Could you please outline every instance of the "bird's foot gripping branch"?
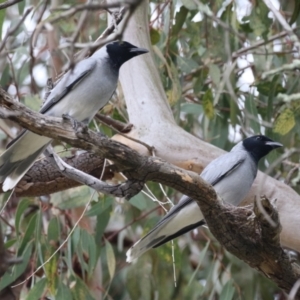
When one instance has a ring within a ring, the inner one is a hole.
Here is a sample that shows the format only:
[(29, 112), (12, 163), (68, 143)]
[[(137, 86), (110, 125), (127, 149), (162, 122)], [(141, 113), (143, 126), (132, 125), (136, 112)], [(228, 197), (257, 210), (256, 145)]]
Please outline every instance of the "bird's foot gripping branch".
[(70, 123), (75, 131), (78, 132), (87, 132), (88, 127), (85, 123), (77, 121), (76, 119), (71, 116), (67, 114), (64, 114), (62, 115), (63, 121), (70, 122)]

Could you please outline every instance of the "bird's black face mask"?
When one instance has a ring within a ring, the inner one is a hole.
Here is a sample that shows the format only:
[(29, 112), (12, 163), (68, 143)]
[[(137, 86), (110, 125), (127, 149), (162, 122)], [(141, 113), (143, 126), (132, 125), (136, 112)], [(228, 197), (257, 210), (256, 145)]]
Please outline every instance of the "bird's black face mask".
[(106, 46), (107, 50), (107, 52), (109, 55), (113, 65), (118, 71), (122, 64), (134, 57), (148, 52), (149, 51), (143, 48), (139, 48), (127, 42), (117, 41), (111, 43)]
[(282, 144), (275, 142), (269, 138), (263, 135), (257, 135), (248, 138), (243, 141), (243, 145), (245, 148), (253, 157), (257, 162), (263, 157), (267, 155), (270, 151), (279, 147), (282, 147)]

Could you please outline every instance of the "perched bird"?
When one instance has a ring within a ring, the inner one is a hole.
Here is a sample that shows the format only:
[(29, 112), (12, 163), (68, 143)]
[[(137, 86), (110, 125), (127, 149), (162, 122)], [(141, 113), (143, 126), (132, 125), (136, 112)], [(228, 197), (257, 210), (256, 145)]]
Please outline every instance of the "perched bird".
[[(107, 104), (116, 89), (119, 75), (119, 70), (122, 64), (134, 57), (148, 52), (148, 50), (137, 47), (125, 41), (115, 41), (107, 44), (93, 54), (92, 56), (77, 63), (73, 69), (68, 71), (58, 83), (51, 91), (40, 111), (43, 115), (59, 117), (66, 115), (77, 121), (88, 124), (99, 110)], [(52, 140), (50, 138), (38, 135), (28, 131), (24, 131), (14, 140), (10, 143), (9, 148), (0, 156), (0, 180), (3, 184), (2, 187), (3, 191), (13, 189), (43, 151)]]
[[(261, 158), (268, 154), (272, 150), (282, 146), (282, 144), (278, 143), (263, 135), (257, 135), (245, 139), (234, 146), (230, 152), (223, 155), (210, 162), (200, 175), (206, 181), (213, 186), (215, 190), (223, 200), (236, 206), (240, 204), (250, 189), (257, 174), (258, 163)], [(205, 224), (204, 218), (200, 209), (196, 202), (188, 196), (183, 196), (180, 200), (152, 230), (144, 237), (135, 243), (127, 252), (127, 262), (130, 262), (137, 258), (151, 248), (155, 248), (201, 225)]]

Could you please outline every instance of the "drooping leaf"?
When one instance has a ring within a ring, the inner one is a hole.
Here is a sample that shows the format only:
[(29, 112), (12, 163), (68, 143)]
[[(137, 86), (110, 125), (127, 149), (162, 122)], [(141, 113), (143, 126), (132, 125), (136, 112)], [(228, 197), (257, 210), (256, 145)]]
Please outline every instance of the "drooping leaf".
[(249, 17), (250, 25), (252, 29), (256, 36), (261, 36), (265, 38), (267, 34), (271, 27), (271, 25), (273, 21), (269, 16), (269, 10), (265, 3), (262, 1), (257, 1), (256, 3), (255, 1), (253, 8)]
[(48, 227), (48, 242), (53, 241), (58, 241), (60, 236), (60, 223), (58, 218), (57, 217), (53, 217), (50, 221)]
[(87, 269), (86, 271), (88, 272), (89, 276), (91, 276), (93, 272), (97, 262), (97, 250), (95, 240), (93, 236), (84, 230), (82, 228), (81, 233), (80, 246), (86, 255), (88, 260), (87, 263)]
[(152, 261), (149, 255), (145, 254), (145, 255), (141, 256), (137, 262), (137, 263), (130, 266), (127, 275), (126, 281), (127, 289), (132, 300), (133, 299), (140, 299), (149, 300), (153, 299), (152, 294), (152, 287), (151, 280), (149, 280), (152, 276), (153, 266)]
[(142, 193), (139, 193), (130, 199), (130, 204), (134, 206), (140, 210), (143, 211), (149, 209), (156, 207), (155, 206), (154, 202), (150, 200)]
[(30, 199), (25, 198), (20, 201), (19, 201), (15, 217), (15, 226), (17, 234), (21, 233), (20, 232), (20, 225), (22, 216), (25, 211), (32, 202)]
[(175, 65), (171, 62), (170, 62), (167, 67), (168, 69), (168, 74), (171, 80), (171, 88), (170, 90), (166, 92), (168, 100), (171, 106), (177, 103), (181, 96), (181, 84), (180, 84), (178, 71)]
[(59, 280), (58, 282), (58, 286), (56, 295), (56, 299), (71, 300), (73, 300), (71, 292), (69, 287), (66, 286), (63, 282)]
[(42, 296), (45, 290), (47, 283), (47, 279), (45, 278), (43, 278), (37, 282), (30, 290), (26, 297), (26, 300), (37, 300), (41, 299)]
[(185, 57), (177, 56), (178, 65), (183, 73), (190, 73), (190, 72), (198, 67), (198, 66), (197, 62), (194, 59)]
[(112, 206), (109, 206), (105, 211), (97, 216), (96, 231), (95, 236), (95, 240), (97, 245), (101, 245), (102, 237), (106, 227), (109, 221), (110, 217), (111, 210)]
[(239, 109), (238, 105), (234, 99), (230, 98), (230, 120), (232, 125), (235, 126), (239, 121), (238, 117), (240, 113), (240, 109)]
[(71, 289), (72, 299), (75, 300), (83, 300), (81, 299), (90, 300), (95, 300), (92, 296), (86, 284), (77, 276), (75, 277), (73, 282), (71, 282)]
[(20, 16), (21, 15), (23, 15), (26, 3), (26, 1), (21, 1), (19, 2), (18, 3), (18, 7)]
[(160, 34), (158, 30), (152, 27), (150, 29), (150, 36), (151, 44), (153, 45), (157, 44), (160, 40)]
[(200, 267), (207, 252), (208, 248), (210, 244), (210, 241), (208, 241), (205, 246), (201, 251), (198, 259), (198, 264), (188, 283), (188, 287), (194, 279)]
[(182, 0), (182, 4), (189, 10), (196, 10), (197, 8), (197, 3), (196, 5), (195, 1), (189, 0)]
[(253, 94), (250, 94), (252, 95), (246, 97), (245, 102), (245, 107), (248, 114), (247, 120), (248, 120), (250, 124), (250, 129), (251, 127), (256, 134), (260, 133), (260, 126), (258, 120), (259, 119), (258, 114), (257, 108), (255, 103)]
[(290, 19), (289, 24), (292, 25), (295, 21), (296, 23), (296, 21), (300, 14), (300, 1), (294, 1), (293, 3), (294, 7), (291, 18)]
[(176, 13), (175, 18), (175, 23), (172, 28), (172, 34), (175, 36), (179, 33), (184, 23), (189, 11), (185, 6), (181, 6), (179, 11)]
[(22, 263), (18, 264), (13, 267), (12, 266), (12, 271), (7, 272), (1, 277), (0, 282), (0, 290), (2, 290), (16, 280), (20, 275), (24, 273), (27, 267), (32, 254), (33, 244), (33, 242), (29, 242), (24, 249), (22, 253)]
[(207, 116), (207, 118), (211, 119), (213, 118), (215, 113), (214, 110), (213, 101), (213, 97), (211, 89), (208, 89), (205, 93), (202, 99), (202, 103), (205, 115)]
[(106, 196), (101, 199), (99, 197), (98, 202), (99, 203), (94, 204), (89, 211), (86, 212), (85, 216), (90, 217), (99, 215), (102, 213), (111, 206), (113, 202), (113, 198), (109, 196)]
[(42, 262), (45, 262), (44, 267), (45, 273), (47, 280), (47, 286), (51, 294), (51, 295), (55, 295), (56, 293), (58, 281), (57, 275), (58, 257), (58, 253), (53, 256), (50, 261), (46, 262), (52, 255), (55, 251), (55, 247), (53, 247), (50, 245), (44, 245), (44, 261)]
[(106, 242), (106, 256), (107, 262), (110, 278), (112, 280), (114, 276), (115, 273), (116, 263), (115, 255), (113, 249), (111, 245), (107, 240)]
[(67, 191), (63, 192), (58, 195), (58, 198), (52, 200), (58, 207), (58, 208), (63, 210), (82, 206), (86, 205), (86, 203), (90, 200), (91, 196), (91, 190), (89, 187), (85, 186), (83, 187), (78, 188), (74, 188), (70, 191)]
[(209, 74), (211, 78), (213, 83), (217, 86), (219, 86), (221, 78), (221, 72), (218, 66), (214, 64), (211, 64), (209, 67)]
[(232, 300), (235, 292), (235, 289), (232, 278), (224, 286), (219, 299), (222, 300)]
[(293, 110), (289, 109), (291, 108), (286, 108), (278, 117), (275, 121), (274, 127), (273, 131), (282, 135), (284, 135), (288, 133), (288, 132), (292, 130), (296, 123), (295, 120), (295, 116)]
[(30, 241), (34, 239), (34, 234), (37, 226), (39, 226), (41, 225), (37, 223), (38, 217), (36, 212), (31, 218), (29, 222), (27, 227), (20, 245), (18, 251), (18, 255), (21, 255), (27, 246)]
[(203, 113), (203, 109), (201, 105), (194, 103), (182, 103), (181, 106), (181, 111), (188, 114), (194, 114), (192, 115), (198, 116), (202, 114)]
[(272, 81), (268, 81), (262, 82), (256, 85), (258, 92), (268, 97), (271, 91), (275, 96), (280, 93), (285, 93), (286, 91), (286, 90), (282, 85), (275, 81), (275, 83), (272, 79)]

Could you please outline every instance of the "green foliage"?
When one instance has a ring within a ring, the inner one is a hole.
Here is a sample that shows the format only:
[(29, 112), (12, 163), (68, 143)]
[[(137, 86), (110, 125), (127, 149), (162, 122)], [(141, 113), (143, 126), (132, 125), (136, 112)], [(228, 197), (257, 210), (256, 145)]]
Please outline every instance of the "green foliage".
[[(28, 276), (39, 267), (42, 267), (30, 280), (31, 289), (24, 285), (23, 290), (26, 299), (39, 299), (43, 297), (54, 299), (97, 299), (97, 292), (109, 299), (212, 299), (231, 300), (274, 299), (279, 290), (274, 284), (222, 249), (207, 230), (201, 228), (198, 235), (185, 235), (175, 240), (173, 249), (171, 243), (150, 251), (133, 264), (125, 264), (125, 253), (129, 246), (142, 235), (150, 231), (165, 213), (163, 209), (155, 209), (158, 204), (142, 193), (127, 201), (96, 194), (89, 187), (79, 187), (51, 195), (49, 203), (41, 203), (40, 199), (30, 198), (20, 198), (7, 209), (5, 235), (5, 245), (12, 253), (23, 258), (23, 262), (10, 270), (0, 279), (0, 289), (11, 285), (24, 271)], [(252, 1), (246, 13), (238, 5), (238, 1), (176, 1), (170, 2), (150, 1), (149, 15), (151, 43), (164, 88), (178, 125), (187, 131), (225, 150), (229, 150), (237, 140), (254, 133), (264, 133), (283, 142), (287, 149), (300, 147), (299, 99), (283, 100), (282, 96), (292, 96), (300, 92), (298, 65), (289, 65), (295, 61), (295, 48), (292, 42), (284, 36), (275, 40), (269, 40), (283, 31), (279, 24), (270, 17), (269, 10), (263, 1)], [(4, 25), (12, 27), (18, 23), (28, 5), (34, 5), (34, 13), (7, 41), (1, 64), (1, 86), (11, 92), (15, 98), (37, 111), (41, 103), (40, 98), (44, 91), (36, 82), (40, 76), (46, 78), (62, 71), (63, 65), (79, 49), (65, 46), (76, 31), (82, 11), (58, 19), (63, 12), (77, 5), (77, 1), (64, 1), (62, 10), (55, 10), (46, 5), (46, 13), (38, 24), (36, 23), (45, 1), (27, 1), (16, 4), (12, 13), (6, 15), (6, 10), (0, 10), (0, 33)], [(90, 11), (83, 27), (78, 33), (78, 44), (94, 41), (107, 27), (106, 11)], [(103, 113), (123, 122), (127, 121), (126, 109), (120, 93), (103, 109)], [(274, 169), (271, 173), (283, 180), (291, 169), (298, 166), (299, 156), (293, 155), (288, 158), (288, 163)], [(296, 1), (294, 11), (286, 14), (295, 28), (300, 26), (300, 2)], [(149, 183), (149, 188), (160, 201), (168, 202), (158, 184)], [(70, 233), (85, 204), (90, 206), (70, 237)], [(171, 189), (163, 187), (168, 197), (177, 202), (181, 195)], [(276, 160), (279, 154), (271, 154), (261, 165), (262, 169)], [(299, 193), (299, 174), (295, 174), (290, 182)], [(46, 67), (49, 74), (33, 74), (34, 67)], [(11, 136), (15, 136), (18, 127), (8, 123), (7, 128)], [(114, 132), (110, 127), (102, 126), (101, 131), (110, 137)], [(7, 141), (7, 134), (0, 133), (2, 151)], [(60, 41), (50, 51), (47, 47), (55, 40)], [(37, 29), (33, 38), (28, 23)], [(97, 129), (96, 124), (90, 124), (90, 128)], [(174, 252), (174, 272), (172, 250)], [(176, 288), (174, 282), (174, 273), (176, 277)]]
[(282, 135), (286, 135), (295, 125), (295, 117), (294, 113), (290, 108), (286, 108), (278, 117), (275, 122), (274, 127), (274, 132)]
[(13, 267), (10, 273), (7, 272), (1, 277), (0, 282), (0, 290), (4, 289), (6, 287), (10, 286), (20, 275), (24, 273), (28, 266), (29, 261), (31, 258), (32, 250), (33, 246), (33, 242), (28, 242), (23, 250), (18, 252), (18, 255), (22, 257), (23, 262)]
[(263, 38), (267, 38), (267, 35), (273, 21), (272, 20), (268, 15), (269, 14), (269, 10), (263, 1), (259, 1), (255, 3), (250, 15), (246, 20), (250, 22), (249, 23), (252, 29), (254, 34), (257, 36), (262, 36)]
[[(29, 292), (26, 297), (26, 300), (39, 300), (42, 296), (45, 290), (47, 282), (47, 279), (45, 278), (41, 278), (43, 279), (39, 280)], [(61, 299), (66, 299), (64, 298), (63, 298)]]

